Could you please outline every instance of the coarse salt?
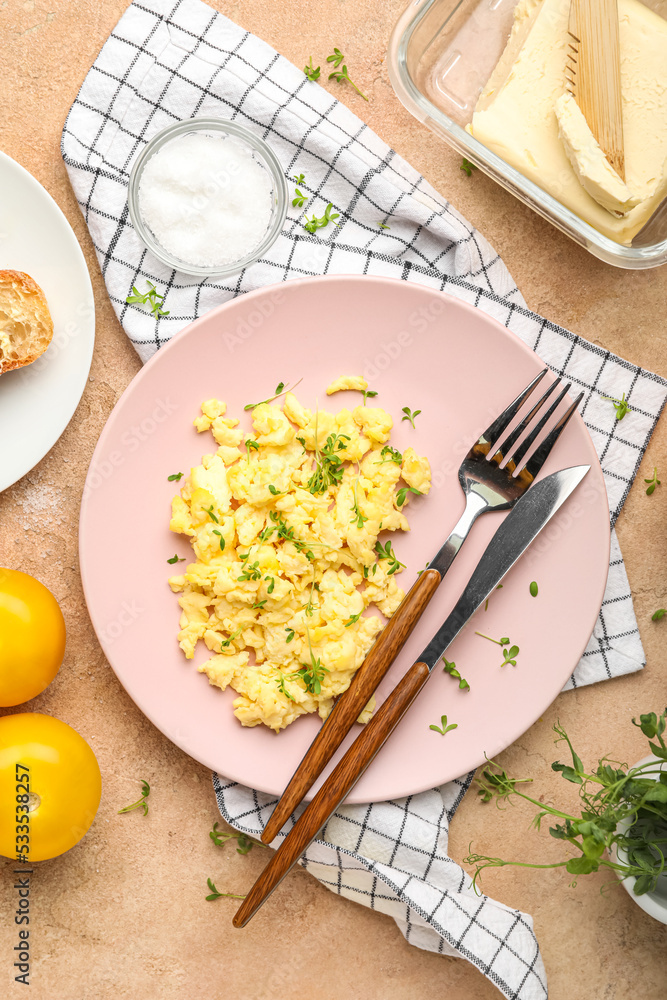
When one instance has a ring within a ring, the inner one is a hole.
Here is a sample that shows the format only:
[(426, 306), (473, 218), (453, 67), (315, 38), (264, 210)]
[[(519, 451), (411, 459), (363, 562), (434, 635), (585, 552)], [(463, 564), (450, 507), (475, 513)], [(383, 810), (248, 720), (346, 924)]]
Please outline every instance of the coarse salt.
[(220, 136), (194, 132), (169, 141), (149, 159), (142, 172), (138, 195), (140, 216), (159, 244), (172, 255), (185, 263), (204, 268), (224, 267), (244, 258), (259, 246), (269, 227), (274, 197), (272, 179), (268, 171), (254, 156), (251, 148), (233, 136)]

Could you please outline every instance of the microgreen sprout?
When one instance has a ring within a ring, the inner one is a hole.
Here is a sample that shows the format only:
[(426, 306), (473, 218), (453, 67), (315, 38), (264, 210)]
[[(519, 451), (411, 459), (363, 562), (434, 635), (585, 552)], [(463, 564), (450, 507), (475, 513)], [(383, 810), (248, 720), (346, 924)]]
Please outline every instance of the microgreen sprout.
[(179, 481), (184, 475), (184, 473), (180, 472), (178, 473), (169, 475), (167, 478), (168, 482)]
[(363, 397), (363, 405), (365, 406), (368, 398), (374, 398), (378, 396), (378, 391), (374, 390), (361, 390)]
[(257, 451), (259, 450), (259, 443), (255, 440), (251, 438), (246, 438), (245, 445), (247, 453), (247, 457), (248, 465), (250, 462), (250, 453), (251, 449)]
[(405, 503), (409, 492), (416, 495), (422, 495), (420, 491), (413, 487), (402, 487), (397, 491), (396, 496), (396, 504), (400, 509)]
[(332, 213), (333, 206), (331, 202), (326, 207), (324, 214), (321, 218), (317, 218), (314, 213), (311, 219), (306, 218), (304, 225), (304, 229), (313, 235), (317, 229), (326, 228), (329, 223), (340, 217), (340, 213)]
[(283, 673), (279, 672), (279, 677), (276, 682), (279, 690), (285, 697), (293, 702), (297, 701), (290, 692), (285, 685), (286, 679)]
[(667, 609), (661, 608), (653, 613), (652, 617), (652, 621), (656, 622), (661, 620), (667, 613)]
[(503, 651), (504, 659), (500, 666), (503, 667), (508, 664), (516, 667), (516, 658), (520, 651), (518, 645), (512, 645), (509, 637), (503, 637), (497, 640), (476, 630), (475, 634), (501, 646)]
[(225, 540), (223, 535), (220, 530), (214, 528), (212, 530), (215, 535), (219, 537), (219, 542), (220, 552), (224, 551), (225, 547)]
[(216, 846), (223, 846), (228, 842), (232, 840), (237, 840), (237, 854), (246, 855), (251, 851), (254, 846), (264, 847), (267, 846), (255, 840), (242, 832), (224, 831), (218, 829), (218, 822), (215, 822), (209, 836)]
[(380, 228), (384, 230), (389, 230), (390, 226), (389, 225), (385, 223), (380, 221), (378, 224), (379, 228)]
[(441, 720), (441, 726), (438, 726), (432, 723), (429, 727), (430, 730), (433, 730), (443, 735), (452, 730), (458, 728), (458, 724), (448, 724), (447, 715), (442, 715)]
[(661, 481), (657, 477), (657, 468), (654, 466), (652, 478), (643, 480), (648, 485), (645, 493), (649, 496), (653, 494), (657, 486), (661, 485)]
[(207, 884), (210, 891), (210, 894), (205, 897), (207, 901), (214, 901), (220, 898), (232, 898), (244, 900), (247, 896), (230, 893), (222, 893), (217, 890), (211, 878), (207, 878)]
[(381, 449), (379, 462), (374, 463), (379, 465), (384, 464), (387, 462), (392, 462), (400, 466), (403, 458), (402, 453), (396, 449), (388, 445), (386, 445)]
[(304, 380), (301, 378), (292, 386), (287, 385), (283, 382), (280, 382), (276, 387), (275, 393), (271, 397), (256, 403), (252, 403), (244, 405), (244, 411), (249, 411), (264, 403), (271, 403), (271, 402), (295, 388)]
[(181, 561), (185, 561), (185, 557), (180, 557), (176, 554), (172, 557), (167, 559), (167, 563), (170, 564), (175, 564)]
[(387, 572), (387, 576), (395, 574), (401, 568), (405, 568), (405, 564), (402, 564), (397, 558), (390, 541), (386, 541), (384, 548), (378, 539), (375, 546), (375, 550), (380, 560), (389, 559), (389, 567)]
[(469, 178), (472, 174), (472, 171), (478, 169), (476, 165), (464, 157), (461, 164), (460, 168)]
[(362, 613), (361, 612), (351, 615), (348, 620), (344, 624), (344, 628), (348, 628), (359, 621)]
[(618, 421), (622, 420), (627, 413), (632, 411), (626, 399), (625, 393), (622, 393), (622, 396), (620, 400), (613, 397), (606, 396), (602, 396), (603, 400), (611, 401), (616, 411), (616, 418)]
[(321, 70), (320, 66), (314, 68), (313, 63), (312, 56), (310, 56), (308, 64), (304, 67), (303, 71), (309, 81), (313, 82), (319, 79)]
[(338, 48), (334, 48), (334, 52), (327, 57), (327, 62), (332, 63), (337, 71), (329, 73), (329, 79), (335, 79), (339, 82), (349, 82), (351, 85), (364, 100), (368, 101), (368, 98), (352, 80), (349, 76), (347, 66), (343, 63), (341, 71), (337, 69), (343, 61), (345, 57)]
[(401, 419), (403, 421), (408, 420), (414, 429), (415, 425), (414, 420), (422, 411), (419, 409), (412, 411), (407, 406), (402, 408), (401, 412), (404, 414)]
[(219, 524), (219, 520), (217, 516), (213, 511), (213, 503), (208, 508), (204, 507), (202, 509), (207, 513), (211, 520), (218, 524)]
[(236, 630), (228, 636), (229, 637), (221, 642), (220, 653), (224, 649), (228, 649), (233, 641), (244, 631), (245, 626), (241, 626)]
[(296, 186), (292, 203), (293, 207), (302, 207), (308, 199), (309, 196), (306, 195)]
[[(633, 891), (637, 896), (653, 891), (665, 870), (665, 845), (667, 841), (667, 771), (658, 772), (653, 759), (629, 769), (608, 757), (600, 758), (596, 767), (589, 773), (576, 753), (564, 728), (555, 724), (556, 743), (565, 742), (571, 757), (571, 763), (553, 762), (552, 769), (578, 788), (580, 807), (572, 814), (545, 803), (544, 796), (532, 798), (517, 787), (530, 779), (513, 779), (492, 760), (477, 783), (483, 803), (495, 799), (498, 804), (516, 795), (538, 808), (533, 825), (538, 829), (546, 816), (557, 821), (549, 830), (551, 836), (579, 852), (575, 857), (547, 864), (536, 864), (472, 854), (465, 861), (475, 866), (474, 887), (485, 868), (512, 865), (534, 869), (562, 868), (575, 877), (607, 869), (623, 878), (634, 878)], [(649, 740), (650, 750), (662, 761), (667, 760), (667, 745), (663, 737), (667, 712), (659, 716), (649, 712), (632, 721)]]
[(364, 515), (359, 506), (358, 495), (358, 491), (359, 475), (355, 480), (353, 491), (353, 504), (352, 506), (353, 514), (350, 520), (359, 530), (363, 529), (363, 525), (368, 521), (368, 517)]
[(148, 811), (148, 805), (147, 800), (150, 793), (150, 786), (148, 782), (143, 779), (140, 779), (141, 783), (142, 795), (137, 801), (123, 808), (118, 810), (118, 814), (128, 813), (136, 809), (143, 809), (143, 816), (147, 815)]
[(309, 629), (307, 635), (310, 657), (310, 664), (302, 666), (297, 672), (298, 676), (303, 680), (308, 692), (318, 696), (321, 692), (321, 683), (324, 678), (324, 674), (329, 672), (328, 668), (323, 666), (320, 659), (315, 657), (312, 648)]
[[(250, 563), (246, 561), (244, 567), (242, 574), (236, 579), (240, 582), (251, 580), (257, 580), (261, 579), (261, 571), (259, 567), (259, 562), (257, 561)], [(271, 588), (268, 588), (268, 592), (271, 593)]]
[(332, 434), (327, 437), (324, 447), (320, 450), (317, 444), (317, 430), (315, 435), (316, 443), (316, 468), (307, 483), (307, 489), (314, 495), (324, 494), (330, 486), (338, 485), (342, 479), (344, 471), (343, 464), (338, 454), (347, 448), (347, 443), (351, 438), (347, 435)]
[(150, 287), (146, 293), (141, 293), (133, 284), (132, 289), (132, 294), (126, 298), (126, 304), (149, 304), (151, 311), (156, 318), (170, 315), (169, 311), (165, 311), (161, 308), (164, 300), (164, 294), (158, 293), (155, 287), (148, 279), (146, 284)]
[(286, 643), (289, 644), (293, 640), (295, 636), (295, 632), (294, 628), (285, 626), (285, 630), (288, 634), (287, 633)]
[(442, 660), (444, 665), (444, 671), (455, 679), (459, 681), (459, 689), (464, 690), (470, 690), (470, 685), (462, 676), (456, 667), (455, 661), (449, 662), (443, 654)]
[(334, 47), (333, 54), (329, 55), (326, 60), (329, 63), (333, 63), (336, 68), (342, 63), (345, 57), (340, 50), (336, 47)]

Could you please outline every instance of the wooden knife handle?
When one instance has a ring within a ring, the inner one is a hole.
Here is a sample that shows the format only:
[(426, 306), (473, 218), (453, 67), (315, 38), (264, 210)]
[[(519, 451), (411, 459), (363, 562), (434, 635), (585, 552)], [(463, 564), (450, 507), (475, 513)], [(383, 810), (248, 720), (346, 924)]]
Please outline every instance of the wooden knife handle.
[(424, 662), (416, 662), (389, 695), (346, 753), (290, 831), (253, 886), (233, 918), (233, 925), (238, 928), (245, 926), (294, 865), (307, 847), (347, 795), (370, 764), (410, 706), (429, 677), (429, 668)]
[(332, 711), (306, 752), (269, 819), (261, 837), (265, 844), (271, 843), (333, 756), (361, 713), (407, 640), (438, 587), (442, 578), (436, 569), (425, 569), (418, 578), (380, 634), (353, 679), (348, 690), (340, 696)]

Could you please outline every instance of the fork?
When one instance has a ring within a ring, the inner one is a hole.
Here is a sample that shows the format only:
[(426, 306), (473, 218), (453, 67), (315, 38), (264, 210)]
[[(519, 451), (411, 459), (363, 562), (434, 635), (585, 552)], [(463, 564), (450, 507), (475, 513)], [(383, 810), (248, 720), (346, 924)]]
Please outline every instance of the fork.
[(341, 695), (298, 766), (268, 821), (260, 839), (267, 844), (272, 841), (330, 760), (365, 707), (420, 618), (479, 516), (490, 511), (509, 510), (531, 485), (581, 400), (583, 393), (569, 406), (523, 465), (524, 459), (569, 390), (569, 382), (543, 413), (539, 415), (561, 381), (558, 377), (504, 439), (500, 440), (549, 369), (544, 368), (479, 437), (462, 461), (457, 475), (466, 500), (463, 513), (435, 557), (421, 573), (381, 633), (353, 678), (349, 688)]

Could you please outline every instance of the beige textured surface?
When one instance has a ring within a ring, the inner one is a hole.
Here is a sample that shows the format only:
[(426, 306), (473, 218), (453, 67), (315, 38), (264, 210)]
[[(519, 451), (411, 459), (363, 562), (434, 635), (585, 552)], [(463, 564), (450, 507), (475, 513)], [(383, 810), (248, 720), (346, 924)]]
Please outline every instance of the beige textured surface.
[[(404, 1000), (443, 995), (455, 1000), (491, 1000), (500, 994), (480, 973), (463, 961), (424, 953), (407, 945), (391, 920), (333, 895), (300, 870), (293, 874), (245, 932), (231, 931), (232, 901), (204, 902), (205, 880), (211, 875), (220, 889), (243, 892), (264, 862), (262, 850), (241, 858), (231, 847), (216, 850), (207, 835), (217, 813), (208, 773), (164, 739), (131, 703), (102, 657), (87, 616), (77, 566), (77, 516), (86, 469), (97, 438), (116, 399), (140, 366), (110, 307), (83, 220), (71, 192), (59, 152), (61, 125), (86, 72), (126, 4), (123, 0), (0, 0), (3, 70), (0, 91), (0, 147), (31, 171), (55, 198), (74, 227), (88, 261), (97, 299), (97, 341), (90, 382), (73, 420), (53, 451), (23, 480), (0, 496), (0, 563), (33, 573), (51, 587), (61, 603), (69, 631), (65, 662), (54, 684), (30, 706), (70, 722), (90, 741), (100, 761), (104, 782), (103, 803), (91, 832), (70, 854), (40, 866), (34, 878), (33, 971), (33, 1000), (102, 1000), (132, 996), (185, 1000), (198, 996), (251, 1000), (292, 996), (316, 1000)], [(531, 307), (593, 341), (667, 376), (667, 269), (626, 273), (600, 264), (479, 173), (468, 179), (459, 169), (460, 159), (408, 115), (393, 96), (383, 59), (389, 34), (405, 0), (244, 0), (215, 0), (212, 5), (265, 39), (300, 66), (311, 52), (318, 64), (338, 44), (371, 102), (334, 83), (330, 87), (453, 202), (500, 251)], [(665, 485), (649, 498), (637, 484), (618, 524), (649, 664), (642, 674), (561, 696), (541, 721), (502, 757), (509, 769), (534, 775), (545, 798), (563, 797), (563, 783), (548, 768), (554, 758), (551, 724), (560, 715), (586, 760), (609, 751), (632, 762), (644, 754), (644, 739), (629, 724), (630, 715), (665, 705), (665, 628), (649, 621), (654, 608), (667, 604), (667, 496), (666, 425), (660, 422), (639, 476), (661, 465)], [(508, 904), (533, 913), (549, 976), (552, 1000), (616, 1000), (663, 995), (666, 929), (642, 913), (620, 888), (601, 896), (602, 876), (583, 879), (571, 890), (565, 875), (506, 869), (488, 876), (485, 889)], [(536, 859), (559, 856), (558, 844), (529, 830), (530, 809), (517, 808), (503, 814), (470, 798), (462, 805), (451, 830), (452, 856), (462, 858), (470, 841), (483, 852)], [(1, 863), (0, 874), (0, 996), (14, 998), (25, 992), (12, 982), (11, 866)], [(153, 784), (150, 815), (116, 816), (116, 808), (133, 799), (141, 776)]]

